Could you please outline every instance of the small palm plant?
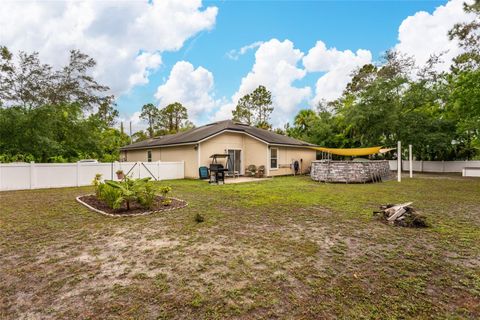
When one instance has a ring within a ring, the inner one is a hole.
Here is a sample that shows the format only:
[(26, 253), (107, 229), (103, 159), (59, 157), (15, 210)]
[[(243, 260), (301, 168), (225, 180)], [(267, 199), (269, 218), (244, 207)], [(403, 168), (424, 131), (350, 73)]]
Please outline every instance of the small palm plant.
[(92, 182), (93, 185), (95, 189), (95, 193), (97, 196), (97, 198), (100, 194), (102, 184), (101, 180), (102, 178), (102, 174), (99, 174), (97, 173), (94, 178)]
[(170, 186), (164, 186), (160, 188), (160, 192), (162, 195), (162, 199), (161, 201), (164, 206), (168, 206), (169, 205), (172, 203), (172, 200), (168, 198), (167, 197), (168, 193), (170, 193), (172, 189)]
[(118, 197), (113, 204), (113, 208), (116, 209), (120, 208), (123, 203), (125, 203), (128, 210), (130, 210), (130, 203), (134, 201), (141, 203), (144, 201), (140, 198), (150, 178), (136, 179), (132, 179), (125, 177), (123, 181), (110, 181), (112, 180), (105, 181), (106, 184), (120, 191)]

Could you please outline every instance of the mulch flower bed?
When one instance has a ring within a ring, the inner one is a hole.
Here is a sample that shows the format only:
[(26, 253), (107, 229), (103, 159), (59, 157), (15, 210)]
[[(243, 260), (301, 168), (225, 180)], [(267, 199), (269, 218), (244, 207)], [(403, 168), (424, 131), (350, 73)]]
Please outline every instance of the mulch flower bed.
[(97, 198), (96, 195), (85, 195), (77, 197), (77, 201), (86, 206), (90, 209), (97, 212), (110, 216), (134, 216), (150, 214), (156, 212), (168, 211), (178, 209), (187, 206), (187, 202), (176, 198), (170, 197), (171, 203), (165, 206), (161, 202), (164, 198), (160, 196), (157, 196), (152, 207), (150, 208), (145, 208), (140, 205), (134, 201), (130, 203), (130, 210), (127, 210), (126, 206), (124, 203), (121, 208), (115, 209), (110, 208), (103, 200)]

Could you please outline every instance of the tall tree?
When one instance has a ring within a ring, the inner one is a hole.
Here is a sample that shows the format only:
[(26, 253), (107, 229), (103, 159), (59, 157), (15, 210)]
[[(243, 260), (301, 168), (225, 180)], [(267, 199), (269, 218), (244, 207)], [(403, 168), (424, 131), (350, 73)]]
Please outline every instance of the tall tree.
[(468, 22), (455, 24), (453, 28), (449, 32), (449, 36), (451, 40), (456, 39), (461, 47), (465, 51), (454, 59), (455, 63), (453, 67), (454, 70), (463, 69), (471, 69), (478, 68), (480, 64), (480, 0), (476, 0), (471, 4), (464, 3), (464, 11), (474, 14), (475, 18)]
[(42, 64), (37, 53), (31, 54), (20, 52), (16, 58), (6, 47), (0, 47), (0, 161), (12, 161), (21, 160), (25, 161), (56, 162), (74, 161), (84, 158), (94, 158), (105, 161), (118, 158), (119, 154), (119, 147), (128, 143), (128, 136), (114, 128), (110, 128), (118, 115), (112, 96), (106, 94), (108, 87), (101, 85), (90, 75), (95, 63), (93, 59), (76, 50), (70, 52), (70, 60), (65, 67), (55, 70), (47, 64)]
[(50, 65), (41, 63), (37, 52), (29, 54), (20, 51), (16, 60), (13, 55), (6, 47), (0, 47), (0, 105), (7, 106), (15, 105), (30, 109), (36, 108), (46, 104), (55, 105), (63, 103), (78, 103), (84, 111), (94, 111), (104, 104), (113, 104), (114, 96), (104, 94), (110, 89), (106, 86), (101, 85), (90, 75), (91, 71), (96, 64), (93, 59), (77, 50), (71, 50), (69, 63), (61, 69), (55, 71)]
[[(109, 102), (110, 101), (104, 101), (99, 105), (98, 110), (96, 114), (105, 124), (108, 128), (112, 126), (116, 123), (116, 119), (120, 113), (114, 108), (114, 104)], [(122, 124), (122, 131), (123, 129), (123, 122)]]
[(159, 119), (159, 110), (152, 103), (148, 103), (148, 104), (143, 105), (142, 110), (140, 116), (140, 118), (146, 121), (147, 121), (149, 127), (148, 128), (149, 137), (153, 139), (154, 133), (154, 128)]
[(168, 105), (160, 110), (160, 129), (164, 129), (169, 133), (176, 133), (180, 131), (188, 119), (188, 113), (186, 108), (179, 102), (175, 102)]
[(252, 125), (253, 123), (253, 112), (252, 114), (253, 107), (250, 95), (248, 94), (239, 99), (239, 100), (236, 107), (232, 112), (234, 122), (235, 121), (236, 121), (247, 124), (248, 125)]
[(233, 120), (243, 122), (249, 125), (254, 125), (266, 129), (271, 129), (270, 116), (273, 111), (271, 95), (271, 92), (267, 90), (265, 86), (261, 85), (252, 92), (246, 95), (240, 99), (234, 111), (232, 110)]

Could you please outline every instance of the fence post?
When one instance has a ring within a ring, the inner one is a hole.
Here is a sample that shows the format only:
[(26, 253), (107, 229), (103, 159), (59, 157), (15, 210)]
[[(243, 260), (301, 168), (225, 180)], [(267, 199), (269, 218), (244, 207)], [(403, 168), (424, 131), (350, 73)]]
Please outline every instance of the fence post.
[(160, 181), (160, 166), (161, 168), (160, 160), (158, 160), (157, 163), (157, 171), (158, 177), (157, 175), (157, 180)]
[(401, 145), (401, 141), (398, 141), (397, 146), (397, 181), (400, 182), (401, 182), (401, 174), (402, 166)]
[(79, 187), (80, 185), (80, 162), (77, 161), (76, 166), (76, 186)]
[(413, 159), (412, 150), (412, 146), (410, 143), (409, 148), (409, 177), (412, 178), (413, 176)]
[(142, 162), (137, 162), (138, 172), (138, 178), (141, 178), (141, 172), (140, 163)]
[(34, 165), (34, 161), (31, 161), (30, 164), (30, 189), (33, 189), (34, 187), (34, 169), (35, 169)]

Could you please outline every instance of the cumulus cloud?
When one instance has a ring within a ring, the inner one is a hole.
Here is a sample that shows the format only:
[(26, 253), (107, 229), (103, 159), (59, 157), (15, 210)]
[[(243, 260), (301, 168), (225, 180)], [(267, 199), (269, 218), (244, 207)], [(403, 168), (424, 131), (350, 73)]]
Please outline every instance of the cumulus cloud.
[(214, 78), (212, 73), (208, 70), (200, 66), (195, 69), (193, 65), (186, 61), (179, 61), (174, 65), (166, 82), (158, 87), (155, 96), (159, 101), (161, 107), (174, 102), (180, 102), (187, 108), (189, 116), (195, 122), (201, 114), (210, 112), (216, 104), (213, 93), (214, 85)]
[(155, 70), (161, 65), (162, 61), (161, 56), (157, 53), (152, 53), (144, 52), (137, 56), (134, 62), (135, 68), (135, 73), (132, 73), (129, 78), (129, 82), (130, 88), (138, 84), (144, 84), (148, 83), (148, 79), (151, 70)]
[(266, 86), (272, 93), (273, 105), (275, 109), (272, 118), (274, 125), (280, 125), (288, 121), (299, 104), (310, 96), (312, 90), (308, 87), (295, 87), (292, 82), (302, 79), (307, 71), (296, 66), (302, 58), (304, 54), (299, 50), (294, 48), (294, 44), (289, 40), (280, 41), (275, 38), (261, 44), (255, 54), (255, 62), (250, 72), (242, 79), (241, 84), (238, 90), (232, 97), (231, 102), (223, 105), (213, 117), (217, 120), (231, 118), (231, 112), (240, 98), (246, 94), (250, 93), (260, 85)]
[(202, 8), (201, 0), (155, 0), (153, 1), (121, 1), (117, 2), (99, 1), (3, 1), (0, 10), (0, 42), (12, 50), (39, 51), (42, 60), (57, 66), (67, 62), (69, 49), (79, 49), (94, 58), (98, 62), (94, 74), (99, 81), (110, 86), (114, 94), (124, 93), (135, 85), (148, 83), (149, 73), (161, 65), (161, 53), (165, 51), (174, 51), (180, 49), (188, 38), (201, 31), (210, 29), (214, 26), (217, 13), (217, 7)]
[(249, 51), (257, 48), (264, 43), (262, 42), (264, 41), (258, 41), (245, 46), (244, 46), (237, 50), (231, 50), (228, 52), (227, 53), (227, 57), (231, 59), (232, 60), (238, 60), (241, 55), (243, 55)]
[(448, 35), (448, 31), (457, 23), (471, 21), (473, 16), (464, 12), (463, 7), (464, 0), (450, 0), (447, 4), (437, 7), (432, 14), (424, 11), (418, 12), (404, 19), (399, 28), (398, 39), (398, 43), (394, 48), (398, 50), (414, 57), (418, 65), (423, 65), (429, 58), (433, 54), (445, 53), (442, 58), (444, 62), (440, 69), (446, 70), (450, 66), (453, 58), (462, 52), (456, 41), (449, 40)]
[(352, 71), (372, 61), (372, 55), (370, 51), (362, 49), (357, 50), (355, 53), (350, 50), (341, 51), (334, 48), (327, 48), (324, 42), (318, 40), (316, 44), (303, 59), (303, 64), (308, 72), (323, 72), (324, 74), (316, 81), (316, 94), (312, 102), (315, 105), (319, 100), (324, 99), (328, 101), (333, 100), (339, 97), (350, 80)]

